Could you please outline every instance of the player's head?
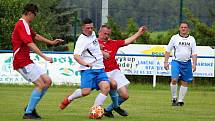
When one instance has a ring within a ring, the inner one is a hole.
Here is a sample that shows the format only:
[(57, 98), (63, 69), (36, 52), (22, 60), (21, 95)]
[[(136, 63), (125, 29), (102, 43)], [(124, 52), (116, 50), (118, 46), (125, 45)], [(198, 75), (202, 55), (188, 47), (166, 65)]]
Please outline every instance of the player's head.
[(88, 18), (85, 18), (82, 22), (81, 27), (82, 25), (82, 31), (84, 35), (88, 36), (92, 35), (93, 29), (94, 28), (92, 20)]
[(186, 22), (184, 21), (180, 23), (179, 27), (179, 31), (181, 35), (188, 35), (189, 28), (189, 24)]
[(34, 4), (26, 4), (24, 7), (23, 11), (23, 15), (27, 16), (29, 19), (29, 21), (32, 21), (35, 17), (38, 11), (38, 7)]
[(108, 40), (111, 33), (111, 28), (110, 27), (106, 25), (102, 25), (100, 28), (99, 33), (99, 39), (101, 39), (105, 41), (109, 41)]

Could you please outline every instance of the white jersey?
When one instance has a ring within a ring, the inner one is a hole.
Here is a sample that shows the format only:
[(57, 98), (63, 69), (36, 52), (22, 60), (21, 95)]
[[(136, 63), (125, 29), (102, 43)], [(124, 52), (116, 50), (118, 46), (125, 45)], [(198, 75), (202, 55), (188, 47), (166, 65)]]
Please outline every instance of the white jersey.
[(196, 54), (196, 45), (195, 38), (193, 36), (183, 37), (178, 34), (172, 36), (170, 41), (168, 45), (166, 51), (171, 52), (173, 48), (174, 50), (173, 54), (172, 57), (173, 55), (173, 60), (181, 61), (182, 62), (186, 62), (191, 59), (192, 55), (192, 54)]
[[(79, 36), (77, 41), (76, 44), (74, 52), (74, 54), (80, 55), (82, 60), (83, 60), (88, 63), (91, 63), (92, 65), (92, 69), (100, 69), (104, 68), (103, 60), (103, 56), (101, 51), (100, 48), (99, 43), (96, 37), (95, 32), (93, 32), (91, 36), (86, 36), (83, 34), (82, 34)], [(81, 65), (80, 66), (80, 70), (86, 70), (91, 68)]]

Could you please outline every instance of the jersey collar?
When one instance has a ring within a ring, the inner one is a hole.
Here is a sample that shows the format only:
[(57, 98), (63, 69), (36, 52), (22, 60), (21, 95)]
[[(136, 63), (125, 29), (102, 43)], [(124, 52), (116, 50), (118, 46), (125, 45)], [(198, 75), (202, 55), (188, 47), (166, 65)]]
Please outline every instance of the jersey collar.
[(189, 36), (190, 35), (184, 36), (186, 37), (182, 36), (179, 32), (179, 36), (181, 36), (183, 38), (188, 38)]

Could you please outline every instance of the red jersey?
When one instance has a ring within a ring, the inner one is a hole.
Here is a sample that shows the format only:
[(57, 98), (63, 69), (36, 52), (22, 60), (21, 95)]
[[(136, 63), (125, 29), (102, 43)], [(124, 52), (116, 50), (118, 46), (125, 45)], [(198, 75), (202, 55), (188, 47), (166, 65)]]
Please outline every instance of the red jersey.
[(99, 44), (103, 45), (103, 51), (108, 52), (110, 56), (108, 59), (104, 59), (105, 71), (107, 72), (111, 71), (115, 69), (120, 69), (115, 58), (115, 56), (119, 48), (125, 45), (125, 41), (123, 40), (109, 40), (106, 42), (100, 39), (99, 40)]
[(12, 34), (12, 42), (13, 50), (14, 54), (13, 67), (15, 70), (23, 67), (33, 62), (30, 58), (30, 49), (27, 45), (28, 43), (32, 43), (33, 41), (33, 39), (36, 35), (36, 33), (30, 28), (28, 24), (24, 19), (20, 19), (15, 25), (15, 27)]

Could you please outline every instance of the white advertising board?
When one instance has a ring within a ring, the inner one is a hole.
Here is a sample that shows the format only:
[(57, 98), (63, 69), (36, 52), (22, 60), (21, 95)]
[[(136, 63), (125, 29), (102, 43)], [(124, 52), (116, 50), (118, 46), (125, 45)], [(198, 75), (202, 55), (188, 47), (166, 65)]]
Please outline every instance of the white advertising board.
[[(145, 55), (154, 55), (163, 56), (165, 52), (166, 48), (166, 45), (143, 45), (135, 44), (131, 44), (129, 45), (119, 49), (118, 53), (121, 54), (142, 54), (146, 56), (117, 56), (116, 58), (120, 66), (120, 67), (124, 74), (135, 75), (153, 75), (153, 74), (166, 76), (170, 76), (170, 70), (166, 71), (163, 67), (164, 57), (150, 57)], [(197, 61), (197, 69), (194, 73), (195, 78), (196, 77), (214, 77), (214, 58), (198, 58)], [(198, 46), (197, 48), (197, 52), (198, 56), (214, 56), (214, 50), (211, 48), (207, 46)], [(169, 62), (171, 62), (171, 58), (170, 57)]]
[[(119, 64), (121, 69), (124, 74), (133, 75), (153, 75), (170, 76), (170, 71), (166, 71), (163, 66), (164, 57), (151, 57), (145, 55), (163, 55), (165, 51), (165, 45), (143, 45), (131, 44), (131, 45), (124, 47), (119, 50), (119, 54), (142, 54), (145, 56), (117, 56), (116, 58)], [(79, 65), (74, 59), (72, 54), (53, 54), (55, 53), (46, 54), (50, 57), (52, 57), (54, 62), (52, 63), (45, 62), (44, 59), (33, 53), (30, 54), (32, 60), (44, 69), (51, 78), (52, 78), (53, 84), (60, 85), (64, 84), (68, 85), (73, 84), (80, 84), (80, 78)], [(0, 53), (0, 83), (15, 84), (30, 84), (17, 72), (12, 68), (13, 54), (11, 53)], [(193, 76), (198, 77), (214, 77), (214, 62), (215, 62), (214, 58), (202, 58), (198, 58), (197, 69)], [(214, 57), (215, 51), (209, 47), (203, 46), (199, 46), (201, 47), (197, 47), (198, 52), (198, 56), (212, 56)], [(171, 62), (171, 57), (168, 61)]]
[[(53, 84), (59, 85), (64, 84), (79, 84), (80, 82), (80, 73), (78, 70), (78, 63), (73, 59), (73, 55), (71, 54), (46, 54), (50, 57), (53, 57), (53, 63), (49, 63), (44, 61), (44, 59), (33, 53), (30, 54), (32, 60), (44, 69), (51, 78), (52, 78)], [(17, 84), (29, 84), (19, 73), (14, 70), (13, 69), (12, 65), (13, 57), (12, 53), (1, 53), (0, 56), (0, 83), (7, 83), (12, 84), (10, 83)]]

